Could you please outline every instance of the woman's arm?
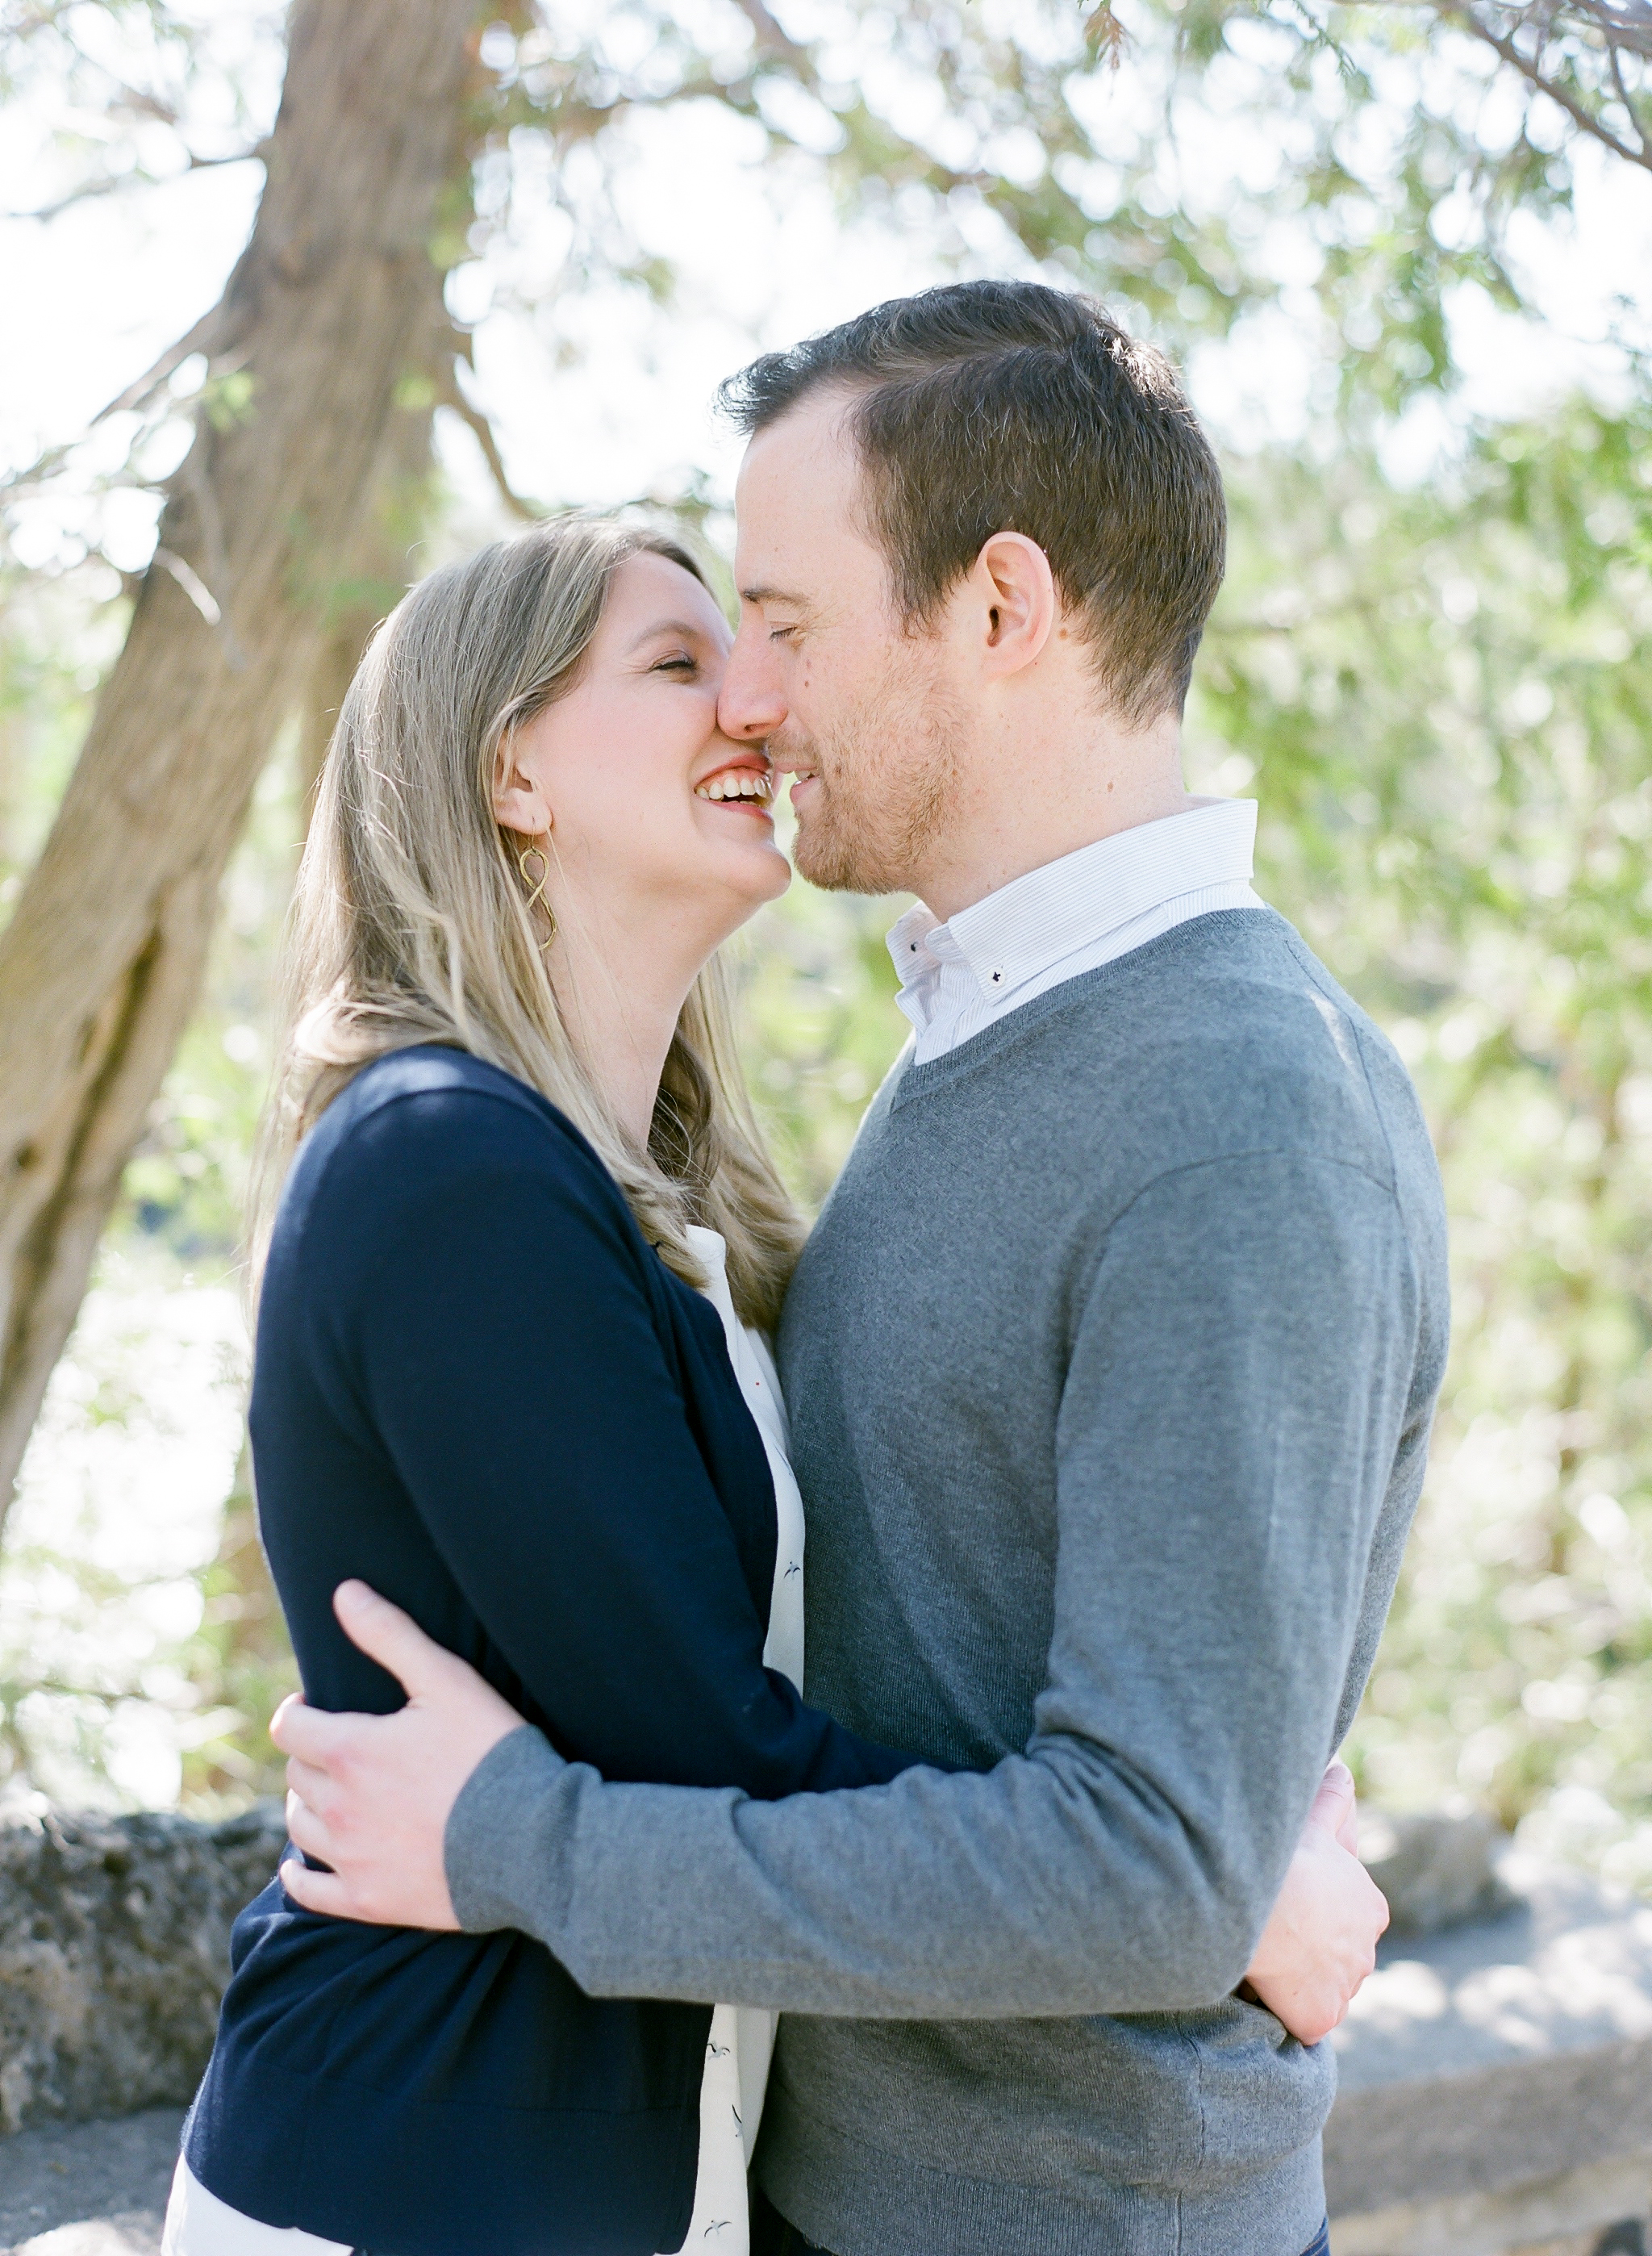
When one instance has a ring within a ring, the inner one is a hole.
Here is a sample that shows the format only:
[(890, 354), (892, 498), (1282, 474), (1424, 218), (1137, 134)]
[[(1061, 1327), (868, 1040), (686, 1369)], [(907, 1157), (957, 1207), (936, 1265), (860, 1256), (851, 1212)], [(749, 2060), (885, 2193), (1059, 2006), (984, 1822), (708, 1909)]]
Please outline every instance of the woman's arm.
[(739, 1787), (757, 1799), (886, 1780), (910, 1759), (862, 1740), (804, 1702), (786, 1679), (762, 1665), (765, 1628), (742, 1573), (733, 1532), (696, 1444), (649, 1304), (640, 1247), (617, 1190), (573, 1135), (510, 1098), (470, 1088), (403, 1096), (373, 1114), (334, 1156), (319, 1223), (330, 1228), (341, 1266), (342, 1344), (357, 1396), (452, 1576), (557, 1745), (617, 1779)]

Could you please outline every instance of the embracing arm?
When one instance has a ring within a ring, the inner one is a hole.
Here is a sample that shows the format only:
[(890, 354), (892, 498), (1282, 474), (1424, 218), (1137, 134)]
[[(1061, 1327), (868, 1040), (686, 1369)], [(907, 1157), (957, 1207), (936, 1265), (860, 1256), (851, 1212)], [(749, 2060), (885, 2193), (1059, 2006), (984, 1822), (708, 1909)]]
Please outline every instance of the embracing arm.
[[(756, 1798), (888, 1779), (906, 1762), (808, 1708), (784, 1677), (763, 1667), (764, 1625), (742, 1570), (733, 1532), (697, 1447), (646, 1290), (646, 1265), (656, 1259), (632, 1231), (617, 1192), (573, 1136), (510, 1100), (473, 1090), (401, 1098), (358, 1143), (359, 1184), (346, 1169), (323, 1221), (342, 1244), (361, 1234), (340, 1309), (341, 1363), (420, 1518), (489, 1641), (477, 1661), (566, 1749), (618, 1779), (666, 1779), (681, 1785), (735, 1785)], [(390, 1173), (405, 1188), (388, 1210), (381, 1185)]]
[(732, 1999), (829, 2015), (991, 2017), (1163, 2010), (1210, 2003), (1233, 1990), (1249, 1964), (1331, 1752), (1360, 1616), (1372, 1536), (1406, 1413), (1416, 1318), (1408, 1251), (1390, 1194), (1350, 1168), (1266, 1153), (1188, 1172), (1151, 1188), (1112, 1229), (1075, 1337), (1058, 1438), (1059, 1569), (1050, 1672), (1028, 1749), (980, 1777), (915, 1769), (875, 1789), (762, 1805), (739, 1794), (614, 1785), (522, 1731), (498, 1745), (460, 1793), (446, 1828), (446, 1877), (462, 1923), (536, 1933), (592, 1993)]

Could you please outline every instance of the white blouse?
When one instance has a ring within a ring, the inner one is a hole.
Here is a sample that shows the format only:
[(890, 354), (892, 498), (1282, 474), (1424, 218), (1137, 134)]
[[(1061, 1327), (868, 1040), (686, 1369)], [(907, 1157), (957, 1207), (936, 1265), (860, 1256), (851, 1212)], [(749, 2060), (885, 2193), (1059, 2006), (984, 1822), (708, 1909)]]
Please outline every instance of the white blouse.
[[(766, 2010), (718, 2004), (714, 2011), (701, 2089), (699, 2160), (692, 2217), (682, 2255), (709, 2247), (730, 2256), (749, 2256), (746, 2174), (758, 2128), (774, 2044), (777, 2016)], [(722, 1319), (733, 1371), (764, 1443), (775, 1488), (779, 1536), (764, 1661), (801, 1689), (804, 1672), (803, 1562), (805, 1529), (802, 1500), (790, 1463), (790, 1438), (784, 1406), (772, 1357), (761, 1334), (739, 1323), (726, 1277), (726, 1242), (714, 1230), (692, 1226), (686, 1234), (707, 1278), (705, 1292)]]

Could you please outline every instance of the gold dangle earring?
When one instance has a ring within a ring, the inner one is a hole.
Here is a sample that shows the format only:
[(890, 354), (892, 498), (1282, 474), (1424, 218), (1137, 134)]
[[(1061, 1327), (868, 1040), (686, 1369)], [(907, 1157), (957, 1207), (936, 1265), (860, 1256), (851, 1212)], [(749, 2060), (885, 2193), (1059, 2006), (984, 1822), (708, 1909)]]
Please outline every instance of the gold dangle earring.
[[(526, 904), (530, 917), (536, 906), (541, 906), (548, 920), (549, 928), (546, 937), (539, 944), (542, 955), (548, 948), (557, 934), (558, 927), (555, 913), (544, 895), (549, 872), (548, 857), (538, 845), (531, 843), (518, 854), (518, 867), (523, 884), (531, 888)], [(541, 865), (537, 882), (529, 873), (527, 864), (530, 857), (538, 857)]]

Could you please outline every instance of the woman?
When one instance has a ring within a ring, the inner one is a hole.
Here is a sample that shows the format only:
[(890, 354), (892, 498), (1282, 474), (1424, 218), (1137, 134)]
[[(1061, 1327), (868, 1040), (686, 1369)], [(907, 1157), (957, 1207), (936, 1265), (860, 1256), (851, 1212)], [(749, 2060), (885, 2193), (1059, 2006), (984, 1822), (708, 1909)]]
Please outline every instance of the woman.
[[(293, 1023), (275, 1107), (275, 1173), (291, 1159), (264, 1269), (251, 1419), (264, 1533), (312, 1702), (387, 1710), (400, 1694), (339, 1632), (329, 1599), (341, 1579), (361, 1576), (472, 1662), (560, 1747), (613, 1778), (738, 1786), (761, 1797), (885, 1781), (911, 1759), (859, 1739), (800, 1701), (802, 1520), (765, 1346), (799, 1235), (733, 1067), (714, 952), (790, 875), (773, 839), (767, 756), (721, 737), (715, 715), (728, 631), (690, 557), (669, 539), (608, 524), (564, 519), (432, 576), (392, 615), (348, 693), (324, 778), (295, 909)], [(366, 2247), (389, 2256), (644, 2256), (704, 2241), (744, 2249), (744, 2156), (756, 2128), (773, 2021), (762, 2013), (587, 1999), (542, 1948), (521, 1936), (414, 1934), (313, 1917), (275, 1882), (240, 1920), (217, 2046), (189, 2124), (166, 2232), (170, 2256)]]

